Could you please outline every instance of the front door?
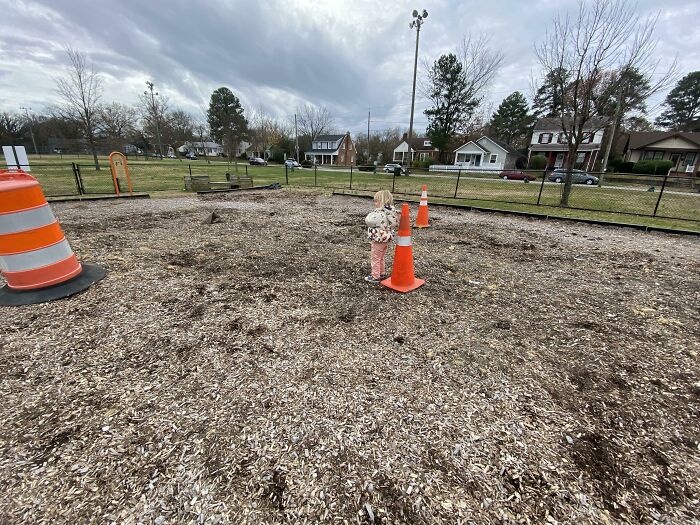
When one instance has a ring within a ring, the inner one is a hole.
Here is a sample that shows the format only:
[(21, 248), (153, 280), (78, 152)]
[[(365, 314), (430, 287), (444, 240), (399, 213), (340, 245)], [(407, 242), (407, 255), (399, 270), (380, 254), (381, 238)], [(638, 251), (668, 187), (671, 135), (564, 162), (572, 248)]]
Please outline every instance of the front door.
[(681, 157), (681, 154), (679, 153), (674, 153), (670, 155), (669, 159), (673, 164), (674, 169), (678, 164), (679, 161)]
[(564, 158), (564, 153), (557, 153), (555, 163), (555, 168), (560, 168), (563, 166)]

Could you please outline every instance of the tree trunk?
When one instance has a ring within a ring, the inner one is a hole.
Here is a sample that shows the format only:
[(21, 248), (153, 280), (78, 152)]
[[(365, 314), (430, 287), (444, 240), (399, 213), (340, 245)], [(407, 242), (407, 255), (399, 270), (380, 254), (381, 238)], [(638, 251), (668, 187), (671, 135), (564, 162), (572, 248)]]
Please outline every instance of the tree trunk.
[(96, 146), (93, 140), (90, 140), (90, 146), (93, 157), (95, 168), (98, 172), (101, 169), (99, 163), (97, 155)]
[(571, 144), (569, 147), (567, 158), (565, 165), (565, 170), (566, 170), (564, 182), (564, 187), (560, 202), (560, 207), (569, 207), (569, 198), (571, 193), (573, 180), (572, 173), (573, 165), (575, 161), (575, 157), (578, 149), (576, 144)]

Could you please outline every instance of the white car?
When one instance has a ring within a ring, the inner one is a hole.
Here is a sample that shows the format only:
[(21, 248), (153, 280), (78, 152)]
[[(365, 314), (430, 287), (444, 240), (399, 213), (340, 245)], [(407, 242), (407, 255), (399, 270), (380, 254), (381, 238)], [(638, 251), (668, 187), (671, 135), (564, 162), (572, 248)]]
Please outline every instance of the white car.
[(399, 164), (397, 163), (389, 163), (384, 166), (384, 171), (388, 173), (394, 173), (394, 172), (396, 168), (400, 168), (401, 169), (401, 173), (405, 173), (405, 168)]
[(284, 163), (286, 167), (291, 168), (301, 168), (301, 165), (294, 159), (286, 159)]

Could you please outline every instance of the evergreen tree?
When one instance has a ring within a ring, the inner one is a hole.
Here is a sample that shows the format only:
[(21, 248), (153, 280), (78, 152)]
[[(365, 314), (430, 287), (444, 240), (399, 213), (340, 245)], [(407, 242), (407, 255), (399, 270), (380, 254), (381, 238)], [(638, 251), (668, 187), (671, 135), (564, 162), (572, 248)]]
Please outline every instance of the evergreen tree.
[(452, 138), (459, 129), (464, 126), (475, 109), (479, 104), (481, 100), (469, 95), (466, 78), (462, 64), (454, 54), (447, 54), (440, 57), (433, 65), (429, 72), (426, 93), (434, 105), (423, 112), (430, 120), (426, 131), (434, 147), (438, 148), (441, 153), (446, 149)]
[(536, 117), (555, 117), (560, 115), (562, 111), (563, 101), (563, 93), (562, 86), (568, 83), (569, 74), (564, 68), (557, 68), (547, 73), (542, 84), (538, 89), (534, 98), (533, 105), (533, 112)]
[(700, 71), (696, 71), (688, 74), (679, 81), (667, 97), (664, 103), (666, 109), (655, 121), (656, 124), (671, 130), (685, 131), (690, 130), (693, 124), (697, 125), (700, 114)]
[(248, 123), (243, 113), (243, 109), (238, 98), (227, 87), (221, 87), (214, 91), (211, 96), (209, 108), (207, 112), (207, 117), (211, 132), (212, 137), (224, 145), (230, 159), (236, 155), (239, 143), (247, 136), (248, 130)]
[(492, 117), (490, 124), (491, 131), (495, 137), (516, 148), (523, 147), (528, 134), (533, 123), (533, 118), (529, 113), (529, 108), (526, 100), (523, 94), (516, 91), (504, 99)]

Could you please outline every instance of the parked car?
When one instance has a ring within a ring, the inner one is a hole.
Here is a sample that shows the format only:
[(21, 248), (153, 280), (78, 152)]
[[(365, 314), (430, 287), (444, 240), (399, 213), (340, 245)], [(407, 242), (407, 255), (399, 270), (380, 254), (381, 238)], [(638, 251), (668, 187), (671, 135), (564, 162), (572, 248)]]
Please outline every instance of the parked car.
[(184, 156), (189, 160), (197, 160), (197, 154), (191, 151)]
[(173, 153), (171, 153), (166, 156), (171, 159), (175, 159), (178, 157)]
[[(579, 184), (584, 184), (591, 185), (598, 184), (599, 180), (597, 177), (593, 176), (582, 170), (571, 170), (572, 179), (572, 183)], [(567, 170), (562, 168), (557, 168), (548, 176), (548, 180), (554, 182), (561, 183), (565, 182)]]
[(301, 165), (294, 159), (286, 159), (284, 163), (286, 167), (291, 168), (301, 168)]
[(260, 165), (264, 166), (267, 165), (267, 161), (259, 157), (250, 157), (249, 160), (249, 164), (252, 165)]
[(401, 173), (405, 173), (405, 166), (404, 168), (401, 164), (395, 163), (387, 163), (383, 168), (385, 172), (390, 173), (394, 173), (395, 168), (399, 168), (401, 169)]
[(507, 171), (501, 171), (500, 177), (504, 180), (514, 180), (533, 181), (537, 178), (534, 175), (526, 173), (522, 171), (516, 170), (509, 170)]

